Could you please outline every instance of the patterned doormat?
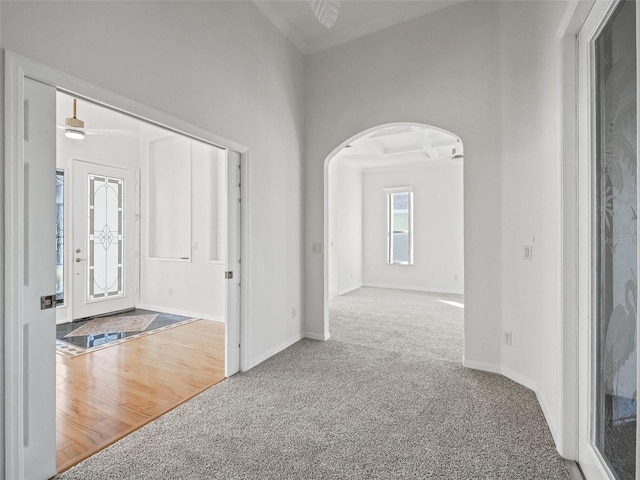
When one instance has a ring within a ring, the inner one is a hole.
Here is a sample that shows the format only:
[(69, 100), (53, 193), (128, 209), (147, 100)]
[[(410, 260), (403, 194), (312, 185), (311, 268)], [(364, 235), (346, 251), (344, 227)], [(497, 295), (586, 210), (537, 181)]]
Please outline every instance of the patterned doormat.
[(138, 332), (145, 331), (150, 324), (159, 315), (155, 314), (149, 314), (145, 315), (138, 315), (124, 316), (106, 317), (94, 319), (65, 335), (65, 338), (71, 337), (88, 336), (95, 336), (99, 334), (105, 334), (113, 332)]
[(132, 340), (184, 325), (199, 320), (195, 318), (177, 317), (175, 321), (168, 323), (162, 314), (152, 313), (150, 314), (103, 317), (90, 320), (79, 327), (66, 334), (61, 338), (56, 338), (56, 352), (68, 358), (74, 357), (117, 345)]

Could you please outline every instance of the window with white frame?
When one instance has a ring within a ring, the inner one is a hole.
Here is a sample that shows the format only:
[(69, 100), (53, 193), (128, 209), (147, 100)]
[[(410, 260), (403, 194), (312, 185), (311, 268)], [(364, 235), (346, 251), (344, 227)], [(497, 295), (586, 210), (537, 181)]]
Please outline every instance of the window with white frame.
[(386, 193), (387, 217), (387, 263), (401, 265), (413, 265), (413, 194), (412, 187), (395, 187), (383, 189)]

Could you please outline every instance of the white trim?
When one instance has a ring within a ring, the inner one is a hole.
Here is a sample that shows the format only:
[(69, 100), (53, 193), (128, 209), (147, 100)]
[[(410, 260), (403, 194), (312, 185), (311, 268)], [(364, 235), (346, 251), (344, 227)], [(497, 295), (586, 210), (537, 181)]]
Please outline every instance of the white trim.
[(309, 339), (317, 341), (325, 341), (329, 340), (330, 336), (329, 334), (325, 335), (319, 335), (315, 333), (311, 332), (303, 332), (303, 338)]
[(250, 332), (248, 326), (248, 320), (250, 317), (250, 305), (249, 301), (250, 291), (250, 272), (249, 267), (251, 255), (250, 232), (250, 222), (248, 221), (251, 211), (250, 188), (250, 151), (240, 152), (240, 196), (241, 200), (240, 205), (240, 263), (241, 279), (240, 308), (239, 316), (240, 354), (240, 371), (245, 371), (249, 369), (249, 338)]
[[(174, 258), (152, 257), (147, 257), (146, 259), (147, 261), (158, 262), (166, 262), (187, 263), (192, 263), (192, 258)], [(210, 262), (208, 263), (212, 263), (214, 262)], [(222, 262), (223, 264), (226, 262)]]
[(5, 431), (5, 467), (4, 478), (20, 480), (24, 477), (23, 414), (23, 331), (22, 327), (23, 311), (22, 307), (24, 254), (23, 236), (24, 214), (24, 158), (23, 145), (24, 111), (21, 100), (24, 96), (24, 81), (25, 73), (21, 64), (17, 58), (5, 50), (5, 253), (5, 313), (5, 365), (4, 369), (5, 407), (4, 417)]
[(248, 370), (256, 366), (275, 355), (281, 352), (299, 341), (303, 338), (301, 334), (296, 334), (285, 341), (272, 348), (260, 355), (254, 358), (252, 358), (247, 369)]
[(361, 286), (365, 287), (390, 289), (401, 290), (424, 292), (432, 293), (449, 294), (456, 294), (463, 295), (465, 290), (457, 290), (437, 288), (407, 286), (405, 286), (386, 284), (369, 283), (365, 283)]
[(593, 322), (593, 300), (596, 294), (596, 285), (592, 273), (595, 260), (593, 226), (594, 211), (592, 158), (593, 152), (593, 126), (592, 119), (595, 100), (593, 53), (593, 43), (616, 5), (618, 0), (588, 2), (590, 9), (585, 11), (576, 32), (577, 75), (574, 87), (578, 93), (576, 120), (575, 124), (577, 139), (578, 155), (575, 162), (577, 183), (575, 185), (576, 197), (573, 211), (577, 233), (578, 256), (575, 260), (575, 274), (577, 286), (576, 305), (576, 326), (578, 333), (577, 353), (578, 357), (578, 378), (576, 393), (578, 409), (577, 432), (577, 458), (587, 479), (611, 479), (615, 477), (598, 451), (594, 447), (595, 387), (594, 382), (595, 358), (592, 354), (595, 349), (595, 322)]
[(336, 293), (337, 296), (341, 296), (356, 290), (364, 286), (363, 285), (361, 283), (341, 290)]
[[(226, 249), (225, 256), (227, 264), (224, 270), (235, 275), (235, 278), (230, 278), (225, 281), (225, 315), (227, 319), (239, 318), (240, 312), (240, 288), (243, 283), (241, 268), (241, 252), (239, 248), (242, 228), (241, 223), (241, 184), (238, 173), (241, 169), (241, 155), (237, 152), (226, 150), (225, 175), (226, 207), (222, 212), (223, 225), (226, 225), (225, 234), (225, 241)], [(225, 331), (225, 375), (230, 376), (240, 371), (240, 325), (235, 322), (229, 322)]]
[(579, 5), (588, 3), (580, 0), (569, 0), (562, 19), (556, 33), (556, 37), (563, 39), (568, 35), (575, 35), (577, 32), (575, 25), (575, 20), (578, 18), (576, 14)]
[(545, 399), (538, 387), (536, 382), (514, 370), (510, 368), (485, 362), (479, 362), (475, 361), (463, 360), (463, 366), (467, 368), (478, 370), (501, 375), (527, 388), (535, 393), (537, 400), (557, 448), (559, 444), (558, 431), (551, 415)]
[(413, 186), (401, 186), (399, 187), (383, 187), (382, 190), (386, 193), (396, 193), (413, 192)]
[(432, 167), (447, 166), (454, 166), (464, 162), (462, 158), (443, 157), (437, 160), (431, 160), (427, 161), (423, 160), (418, 160), (396, 165), (358, 167), (355, 165), (351, 165), (355, 168), (365, 173), (377, 173), (389, 171), (401, 171), (421, 169), (427, 169)]
[(559, 453), (566, 459), (578, 460), (579, 421), (578, 408), (579, 402), (578, 379), (578, 319), (579, 315), (578, 254), (578, 223), (579, 215), (578, 178), (579, 174), (577, 150), (578, 144), (578, 67), (577, 36), (595, 0), (571, 0), (566, 8), (565, 13), (556, 35), (561, 38), (560, 103), (560, 157), (562, 161), (558, 163), (558, 188), (561, 201), (558, 219), (559, 283), (558, 287), (559, 297), (558, 347), (557, 354), (560, 361), (560, 367), (557, 378), (558, 392), (558, 432), (557, 445)]
[(165, 313), (193, 318), (209, 320), (218, 322), (222, 323), (226, 323), (224, 316), (213, 315), (200, 312), (192, 311), (176, 308), (174, 308), (151, 304), (141, 303), (136, 308), (147, 310), (155, 311)]
[(146, 121), (200, 141), (236, 151), (241, 154), (242, 169), (241, 238), (240, 251), (242, 262), (241, 308), (238, 320), (242, 339), (240, 351), (241, 366), (247, 366), (248, 351), (247, 330), (249, 284), (249, 225), (248, 170), (249, 148), (235, 141), (227, 139), (153, 108), (112, 92), (46, 65), (5, 49), (5, 275), (5, 371), (12, 374), (4, 376), (5, 399), (5, 434), (4, 451), (5, 465), (4, 478), (19, 480), (24, 479), (24, 451), (22, 426), (23, 410), (23, 366), (22, 297), (24, 249), (22, 240), (24, 216), (23, 187), (23, 126), (24, 116), (22, 100), (24, 96), (24, 78), (27, 77), (114, 110)]

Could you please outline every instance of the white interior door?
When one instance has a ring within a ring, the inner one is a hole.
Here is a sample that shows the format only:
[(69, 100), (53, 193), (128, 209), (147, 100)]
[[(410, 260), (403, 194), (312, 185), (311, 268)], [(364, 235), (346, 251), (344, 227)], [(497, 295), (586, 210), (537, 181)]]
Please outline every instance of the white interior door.
[(73, 167), (73, 320), (134, 308), (136, 295), (136, 248), (137, 230), (136, 171), (82, 161), (74, 160)]
[(56, 93), (55, 88), (26, 78), (24, 88), (25, 110), (24, 160), (24, 258), (22, 307), (23, 311), (23, 411), (24, 480), (42, 480), (53, 476), (56, 470), (55, 459), (56, 434), (55, 427), (55, 360), (55, 221)]
[(241, 190), (240, 154), (232, 151), (227, 151), (227, 271), (227, 275), (232, 277), (227, 279), (225, 345), (225, 376), (230, 376), (238, 372), (240, 367), (240, 331), (239, 327), (240, 309), (240, 291), (241, 271), (240, 266), (241, 210), (240, 206)]

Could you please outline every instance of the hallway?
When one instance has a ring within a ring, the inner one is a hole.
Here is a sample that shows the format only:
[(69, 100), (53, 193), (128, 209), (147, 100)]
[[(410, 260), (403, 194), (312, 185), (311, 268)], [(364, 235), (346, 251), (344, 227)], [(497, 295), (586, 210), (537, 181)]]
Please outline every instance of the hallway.
[(462, 303), (460, 296), (364, 288), (332, 300), (331, 319), (332, 339), (327, 342), (303, 340), (248, 372), (238, 374), (217, 385), (63, 474), (61, 479), (204, 478), (288, 478), (311, 479), (343, 478), (534, 479), (567, 479), (571, 478), (557, 452), (533, 392), (501, 376), (467, 369), (461, 366), (462, 308), (439, 301)]

